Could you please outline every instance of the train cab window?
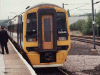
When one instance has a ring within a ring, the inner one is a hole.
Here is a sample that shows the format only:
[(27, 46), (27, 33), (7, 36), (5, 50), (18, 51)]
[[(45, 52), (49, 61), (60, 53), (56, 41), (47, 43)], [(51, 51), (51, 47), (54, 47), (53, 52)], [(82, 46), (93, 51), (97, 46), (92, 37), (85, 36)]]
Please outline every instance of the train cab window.
[(61, 12), (58, 12), (57, 15), (57, 29), (62, 29), (62, 30), (66, 29), (66, 17), (65, 13)]
[[(27, 14), (27, 22), (26, 35), (26, 40), (29, 42), (36, 41), (37, 39), (37, 22), (36, 13), (34, 12), (35, 13), (31, 13)], [(33, 41), (33, 39), (34, 39), (34, 40)]]
[(67, 30), (66, 17), (65, 13), (61, 12), (57, 12), (57, 39), (60, 40), (67, 40), (68, 38), (67, 34)]

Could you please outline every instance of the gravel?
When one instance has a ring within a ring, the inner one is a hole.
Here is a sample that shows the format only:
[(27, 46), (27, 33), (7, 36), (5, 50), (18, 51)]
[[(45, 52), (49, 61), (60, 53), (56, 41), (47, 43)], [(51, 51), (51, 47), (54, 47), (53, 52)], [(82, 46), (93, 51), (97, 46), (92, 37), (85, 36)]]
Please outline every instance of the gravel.
[(71, 40), (71, 48), (69, 52), (63, 67), (60, 67), (63, 69), (71, 73), (68, 75), (100, 75), (100, 46), (96, 46), (96, 49), (98, 49), (94, 51), (90, 50), (93, 49), (93, 44), (86, 43), (77, 41)]

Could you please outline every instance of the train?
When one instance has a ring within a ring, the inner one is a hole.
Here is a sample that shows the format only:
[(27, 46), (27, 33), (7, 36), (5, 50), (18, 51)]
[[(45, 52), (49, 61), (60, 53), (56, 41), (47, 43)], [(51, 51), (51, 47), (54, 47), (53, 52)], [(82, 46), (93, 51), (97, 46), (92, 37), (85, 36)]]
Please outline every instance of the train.
[(45, 3), (43, 4), (39, 4), (29, 8), (24, 12), (16, 16), (8, 22), (9, 26), (8, 24), (7, 30), (10, 37), (21, 47), (22, 47), (28, 58), (30, 62), (33, 67), (34, 68), (57, 67), (63, 66), (63, 65), (66, 60), (66, 58), (71, 47), (70, 40), (70, 32), (68, 18), (68, 12), (64, 9), (61, 7), (54, 4)]

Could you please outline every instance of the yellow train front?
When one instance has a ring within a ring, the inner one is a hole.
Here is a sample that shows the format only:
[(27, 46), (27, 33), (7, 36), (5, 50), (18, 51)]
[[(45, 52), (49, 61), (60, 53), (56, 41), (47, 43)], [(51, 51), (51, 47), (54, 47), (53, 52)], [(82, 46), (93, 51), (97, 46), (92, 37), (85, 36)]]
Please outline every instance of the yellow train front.
[[(67, 11), (60, 7), (56, 5), (50, 4), (40, 4), (38, 5), (28, 9), (27, 10), (23, 15), (23, 18), (20, 14), (22, 20), (21, 24), (18, 25), (22, 25), (20, 30), (17, 29), (17, 33), (18, 32), (22, 31), (21, 32), (20, 36), (17, 37), (24, 36), (21, 39), (20, 46), (22, 42), (23, 44), (22, 46), (24, 50), (25, 51), (27, 56), (28, 56), (29, 60), (34, 68), (47, 67), (56, 67), (63, 66), (64, 61), (65, 62), (68, 52), (70, 49), (70, 33), (69, 28), (68, 15)], [(16, 34), (19, 35), (19, 33)], [(20, 21), (19, 22), (20, 24)]]
[(24, 43), (24, 49), (27, 54), (28, 57), (30, 61), (34, 68), (43, 67), (56, 67), (63, 66), (63, 62), (64, 63), (67, 56), (68, 52), (70, 48), (70, 33), (69, 29), (68, 16), (67, 11), (66, 11), (58, 6), (50, 4), (41, 4), (39, 5), (38, 5), (27, 10), (24, 15), (24, 33), (23, 37)]

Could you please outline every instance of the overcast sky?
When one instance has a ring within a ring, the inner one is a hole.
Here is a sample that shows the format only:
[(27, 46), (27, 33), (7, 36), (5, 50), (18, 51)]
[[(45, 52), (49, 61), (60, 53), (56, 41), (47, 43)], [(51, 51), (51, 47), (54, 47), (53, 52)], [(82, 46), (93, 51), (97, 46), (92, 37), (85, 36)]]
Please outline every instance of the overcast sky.
[[(68, 4), (69, 5), (65, 5), (65, 10), (69, 10), (68, 9), (70, 10), (70, 14), (73, 15), (83, 14), (87, 13), (91, 13), (92, 12), (91, 7), (92, 7), (91, 4), (91, 0), (0, 0), (0, 20), (4, 19), (8, 19), (8, 15), (10, 19), (14, 17), (16, 15), (22, 13), (20, 12), (24, 12), (26, 7), (28, 6), (32, 6), (42, 3), (50, 3), (55, 4), (61, 7), (62, 7), (62, 3)], [(100, 8), (100, 3), (94, 5), (94, 9), (96, 9), (96, 12), (99, 12)], [(100, 0), (94, 0), (94, 3), (98, 1), (100, 1)], [(87, 9), (89, 10), (86, 10)]]

